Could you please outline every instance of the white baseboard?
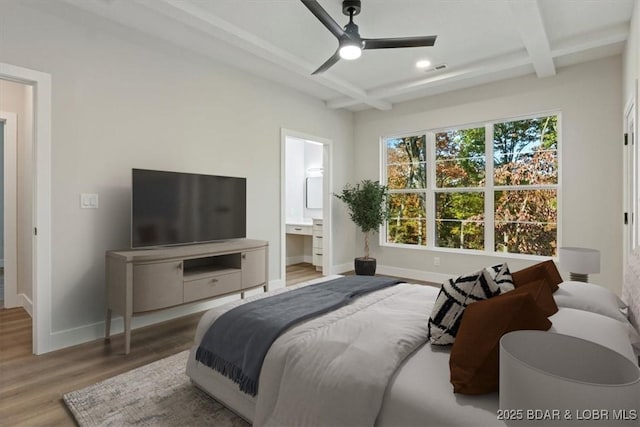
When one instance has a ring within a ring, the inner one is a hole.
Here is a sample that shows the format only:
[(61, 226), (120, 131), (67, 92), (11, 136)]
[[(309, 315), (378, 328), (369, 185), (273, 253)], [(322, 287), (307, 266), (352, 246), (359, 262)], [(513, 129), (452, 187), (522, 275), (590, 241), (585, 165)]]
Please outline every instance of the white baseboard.
[(272, 280), (269, 281), (269, 287), (270, 291), (272, 289), (284, 288), (286, 286), (286, 282), (281, 277), (280, 279), (276, 279)]
[(331, 266), (329, 274), (342, 274), (351, 271), (353, 271), (354, 268), (353, 263), (344, 263), (346, 264), (335, 265)]
[[(402, 268), (384, 265), (377, 265), (376, 272), (378, 274), (430, 282), (440, 284), (451, 277), (455, 277), (454, 275), (450, 275), (420, 270)], [(354, 266), (353, 263), (347, 263), (343, 264), (332, 266), (330, 274), (342, 274), (354, 270)]]
[[(240, 299), (240, 294), (235, 294), (215, 299), (181, 306), (159, 311), (144, 315), (137, 316), (132, 319), (132, 329), (136, 329), (169, 320), (204, 311), (223, 304)], [(50, 345), (47, 351), (52, 351), (104, 338), (105, 332), (105, 321), (98, 322), (60, 331), (52, 332), (50, 336)], [(111, 324), (111, 335), (119, 334), (124, 332), (124, 323), (122, 317), (118, 316), (113, 318)], [(286, 286), (282, 279), (269, 280), (269, 288), (274, 289)], [(263, 292), (262, 288), (257, 288), (246, 292), (246, 297)]]
[(431, 282), (439, 284), (452, 277), (456, 277), (454, 275), (450, 275), (420, 270), (401, 268), (383, 265), (378, 265), (375, 273), (404, 278)]
[(300, 256), (286, 257), (286, 266), (302, 263), (312, 263), (313, 261), (313, 257), (311, 256), (304, 255)]
[(33, 304), (31, 300), (27, 295), (23, 294), (18, 294), (19, 306), (22, 306), (29, 315), (29, 316), (33, 318)]

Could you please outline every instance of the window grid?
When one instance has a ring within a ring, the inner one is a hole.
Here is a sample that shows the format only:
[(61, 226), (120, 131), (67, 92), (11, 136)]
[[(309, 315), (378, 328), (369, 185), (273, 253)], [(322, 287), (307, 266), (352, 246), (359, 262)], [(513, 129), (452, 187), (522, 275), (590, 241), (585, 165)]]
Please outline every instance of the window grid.
[[(426, 218), (426, 243), (419, 247), (452, 249), (468, 252), (497, 253), (495, 241), (496, 224), (519, 224), (545, 226), (550, 225), (555, 225), (555, 246), (559, 247), (560, 233), (559, 215), (560, 207), (560, 147), (561, 141), (560, 114), (556, 113), (528, 117), (533, 119), (556, 116), (557, 122), (555, 149), (537, 150), (546, 153), (551, 152), (555, 153), (555, 166), (556, 182), (551, 184), (499, 185), (494, 185), (494, 125), (528, 119), (524, 118), (509, 119), (502, 121), (488, 122), (484, 124), (485, 132), (485, 179), (484, 186), (462, 187), (437, 187), (436, 166), (437, 162), (448, 162), (466, 159), (477, 159), (481, 157), (477, 155), (455, 158), (445, 158), (437, 159), (435, 135), (440, 132), (448, 132), (479, 128), (481, 126), (473, 126), (432, 130), (404, 136), (405, 137), (425, 135), (426, 147), (425, 161), (427, 169), (427, 182), (425, 188), (390, 189), (389, 194), (422, 194), (425, 199)], [(495, 219), (495, 196), (497, 192), (506, 191), (530, 191), (533, 190), (555, 190), (556, 214), (555, 222), (535, 221), (508, 221)], [(436, 198), (438, 193), (471, 193), (483, 193), (484, 201), (483, 220), (468, 220), (452, 218), (436, 218)], [(436, 224), (443, 222), (455, 222), (484, 223), (484, 249), (482, 250), (437, 246), (436, 237)], [(387, 140), (404, 137), (398, 137), (382, 138), (382, 182), (387, 182), (388, 167), (394, 163), (387, 164)], [(414, 244), (396, 243), (387, 241), (388, 231), (386, 223), (381, 232), (381, 243), (399, 247), (418, 247)], [(511, 252), (518, 255), (537, 255), (517, 252)]]
[[(435, 195), (433, 192), (436, 182), (436, 167), (430, 167), (427, 172), (429, 177), (427, 184), (426, 195), (428, 214), (429, 215), (433, 216), (433, 220), (427, 222), (427, 235), (428, 247), (435, 247), (436, 222), (435, 221)], [(427, 157), (428, 165), (435, 164), (436, 155), (435, 132), (427, 132)]]

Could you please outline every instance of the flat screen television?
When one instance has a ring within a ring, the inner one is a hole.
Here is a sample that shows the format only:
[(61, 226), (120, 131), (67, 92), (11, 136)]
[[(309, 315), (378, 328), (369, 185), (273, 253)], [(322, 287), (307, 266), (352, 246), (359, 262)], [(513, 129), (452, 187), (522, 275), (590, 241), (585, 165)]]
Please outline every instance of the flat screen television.
[(246, 238), (246, 178), (219, 176), (140, 169), (132, 169), (132, 187), (131, 244), (132, 248), (174, 245), (242, 238)]

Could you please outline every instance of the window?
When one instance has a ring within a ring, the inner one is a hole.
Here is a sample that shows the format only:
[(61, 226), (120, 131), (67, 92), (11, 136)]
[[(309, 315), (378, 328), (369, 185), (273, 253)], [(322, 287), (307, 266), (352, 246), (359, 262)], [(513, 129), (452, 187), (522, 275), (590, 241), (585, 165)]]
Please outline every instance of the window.
[(440, 247), (472, 249), (483, 250), (485, 222), (484, 215), (484, 187), (486, 170), (485, 151), (485, 127), (444, 131), (434, 133), (435, 147), (435, 246)]
[(383, 139), (384, 157), (383, 180), (389, 188), (390, 218), (385, 228), (386, 243), (456, 249), (552, 256), (556, 254), (557, 244), (558, 172), (558, 115), (547, 116), (488, 123), (475, 126), (429, 131), (410, 136)]
[(389, 189), (389, 206), (390, 216), (387, 226), (387, 242), (427, 246), (427, 217), (426, 196), (425, 192), (427, 184), (426, 141), (425, 134), (400, 138), (391, 138), (386, 140), (387, 176), (386, 182)]
[(493, 139), (495, 232), (495, 252), (503, 252), (531, 254), (552, 256), (556, 254), (557, 242), (558, 126), (557, 115), (499, 123), (493, 125), (494, 133)]

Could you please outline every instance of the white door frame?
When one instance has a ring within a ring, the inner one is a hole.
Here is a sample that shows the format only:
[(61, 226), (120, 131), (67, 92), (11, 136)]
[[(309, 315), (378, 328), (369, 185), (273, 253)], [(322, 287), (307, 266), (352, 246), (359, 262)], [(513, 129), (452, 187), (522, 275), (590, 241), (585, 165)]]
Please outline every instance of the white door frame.
[(4, 123), (4, 173), (3, 182), (4, 190), (3, 207), (4, 213), (3, 217), (4, 237), (3, 247), (4, 253), (4, 308), (11, 308), (20, 306), (17, 291), (17, 115), (12, 112), (0, 111), (0, 121)]
[(333, 274), (332, 267), (333, 251), (331, 238), (332, 220), (331, 216), (332, 208), (332, 199), (331, 194), (332, 184), (333, 142), (329, 139), (288, 129), (281, 128), (281, 189), (280, 193), (281, 207), (281, 227), (280, 240), (281, 258), (280, 277), (286, 287), (286, 177), (286, 138), (295, 138), (317, 142), (323, 144), (323, 249), (323, 272), (324, 275)]
[(638, 80), (636, 80), (631, 96), (624, 110), (623, 125), (624, 126), (623, 133), (627, 135), (627, 143), (624, 148), (623, 171), (623, 208), (626, 215), (627, 222), (624, 226), (623, 237), (623, 268), (626, 268), (628, 257), (630, 253), (640, 245), (640, 150), (638, 146), (637, 136), (638, 130), (638, 114), (637, 102), (640, 95), (638, 84)]
[(13, 81), (33, 86), (33, 110), (34, 114), (33, 151), (34, 155), (33, 162), (34, 193), (32, 219), (34, 233), (32, 249), (32, 287), (33, 319), (32, 324), (33, 354), (41, 354), (51, 350), (51, 245), (51, 84), (51, 75), (49, 74), (9, 64), (0, 62), (0, 79)]

